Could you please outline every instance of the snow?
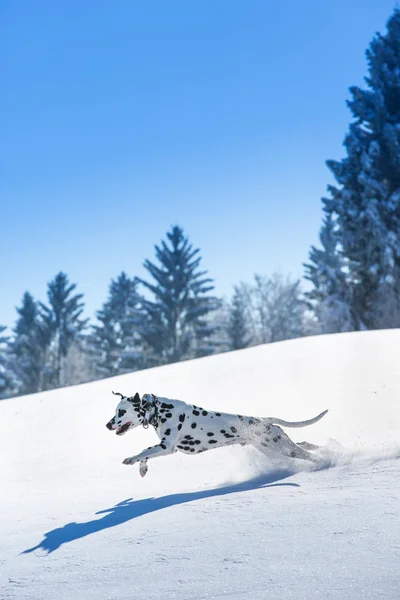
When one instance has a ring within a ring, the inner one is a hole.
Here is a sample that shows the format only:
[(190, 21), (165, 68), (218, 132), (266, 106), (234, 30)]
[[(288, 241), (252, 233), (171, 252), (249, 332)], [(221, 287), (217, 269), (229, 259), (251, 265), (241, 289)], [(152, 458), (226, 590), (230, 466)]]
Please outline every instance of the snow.
[[(1, 600), (94, 599), (98, 600), (251, 599), (394, 599), (400, 598), (400, 485), (400, 415), (398, 365), (400, 329), (321, 336), (266, 345), (120, 376), (116, 378), (0, 402), (0, 576)], [(318, 423), (301, 430), (286, 429), (292, 439), (326, 445), (319, 466), (265, 457), (253, 450), (240, 447), (213, 450), (197, 456), (174, 455), (149, 461), (149, 473), (141, 480), (137, 466), (122, 466), (122, 460), (156, 441), (155, 431), (137, 429), (120, 438), (104, 428), (118, 402), (111, 390), (129, 394), (150, 392), (188, 401), (211, 409), (294, 420), (309, 419), (328, 407), (330, 412)]]

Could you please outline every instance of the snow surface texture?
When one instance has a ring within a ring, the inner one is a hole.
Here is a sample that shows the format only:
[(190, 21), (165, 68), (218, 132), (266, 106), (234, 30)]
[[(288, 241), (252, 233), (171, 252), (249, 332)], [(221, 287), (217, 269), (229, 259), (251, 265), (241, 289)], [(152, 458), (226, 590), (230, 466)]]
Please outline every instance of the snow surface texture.
[[(0, 402), (0, 598), (24, 600), (100, 600), (239, 599), (352, 600), (400, 599), (400, 437), (399, 330), (325, 336), (278, 343), (163, 367), (83, 385)], [(137, 467), (122, 466), (122, 460), (157, 441), (154, 430), (137, 429), (120, 438), (104, 427), (113, 414), (117, 401), (111, 389), (129, 395), (148, 392), (185, 400), (211, 409), (294, 420), (309, 419), (328, 407), (331, 411), (318, 423), (302, 430), (286, 430), (293, 440), (326, 445), (319, 468), (300, 461), (270, 459), (251, 449), (237, 447), (215, 450), (196, 456), (174, 455), (149, 461), (149, 474), (142, 480)]]

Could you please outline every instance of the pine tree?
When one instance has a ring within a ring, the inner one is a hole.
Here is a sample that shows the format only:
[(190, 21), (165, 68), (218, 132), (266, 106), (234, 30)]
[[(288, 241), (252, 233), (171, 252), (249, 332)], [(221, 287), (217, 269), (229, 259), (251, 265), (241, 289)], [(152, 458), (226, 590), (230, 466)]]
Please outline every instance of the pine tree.
[(186, 358), (208, 354), (213, 350), (209, 341), (216, 328), (208, 322), (207, 315), (218, 307), (218, 300), (209, 294), (214, 288), (211, 278), (205, 277), (207, 272), (199, 270), (201, 259), (199, 249), (194, 249), (180, 227), (175, 226), (167, 234), (167, 241), (162, 241), (160, 246), (154, 246), (158, 265), (146, 260), (144, 266), (154, 281), (139, 280), (153, 296), (152, 300), (142, 298), (142, 321), (140, 327), (140, 334), (145, 344), (151, 349), (154, 361), (161, 363), (175, 362)]
[(9, 337), (5, 335), (6, 327), (0, 325), (0, 399), (4, 399), (14, 394), (14, 381), (11, 373), (9, 369), (8, 353), (8, 349)]
[(73, 294), (77, 284), (70, 284), (65, 273), (60, 272), (48, 285), (48, 299), (49, 307), (40, 302), (40, 309), (44, 334), (51, 340), (46, 361), (46, 378), (45, 387), (56, 387), (60, 385), (62, 359), (66, 357), (70, 346), (74, 343), (78, 343), (81, 335), (87, 325), (87, 320), (81, 318), (84, 309), (83, 294)]
[(89, 336), (90, 340), (90, 351), (95, 367), (96, 373), (102, 378), (109, 377), (118, 374), (118, 363), (121, 349), (118, 336), (115, 330), (113, 315), (106, 302), (102, 309), (96, 313), (97, 323), (92, 326), (92, 332)]
[(353, 319), (351, 311), (351, 287), (348, 282), (348, 275), (345, 268), (345, 263), (339, 245), (332, 216), (328, 215), (325, 219), (319, 237), (323, 250), (312, 247), (310, 253), (310, 262), (304, 265), (306, 272), (305, 278), (311, 282), (312, 286), (311, 290), (305, 293), (305, 297), (309, 299), (309, 307), (314, 313), (318, 322), (318, 330), (322, 333), (333, 333), (354, 330), (357, 326), (357, 322)]
[[(386, 315), (386, 326), (398, 326), (400, 314), (400, 106), (400, 10), (396, 9), (388, 22), (386, 36), (377, 34), (366, 52), (369, 74), (366, 80), (368, 89), (350, 88), (352, 99), (347, 103), (354, 117), (344, 144), (348, 155), (343, 160), (326, 162), (337, 180), (337, 186), (329, 186), (330, 197), (323, 199), (325, 212), (334, 218), (337, 229), (338, 250), (343, 258), (344, 266), (339, 266), (338, 277), (346, 274), (347, 290), (343, 287), (340, 299), (343, 304), (348, 303), (352, 321), (352, 327), (356, 329), (379, 327)], [(383, 304), (398, 308), (392, 319), (389, 314), (382, 314)]]
[(50, 339), (46, 337), (44, 329), (40, 321), (38, 308), (37, 304), (29, 292), (25, 292), (22, 301), (21, 307), (16, 309), (19, 316), (14, 329), (14, 336), (13, 340), (10, 344), (10, 368), (13, 371), (18, 382), (17, 391), (18, 395), (35, 393), (41, 389), (44, 369), (44, 362), (47, 344), (49, 343)]
[(123, 271), (115, 280), (111, 280), (108, 298), (101, 310), (96, 313), (98, 324), (94, 325), (91, 337), (91, 346), (98, 374), (103, 377), (107, 377), (126, 372), (136, 370), (145, 366), (143, 354), (137, 332), (138, 327), (139, 309), (140, 298), (137, 292), (138, 280), (128, 277)]
[(226, 330), (229, 341), (229, 349), (234, 350), (245, 348), (249, 345), (251, 340), (248, 329), (248, 316), (247, 318), (248, 308), (246, 298), (241, 287), (239, 286), (234, 286), (234, 293), (230, 304), (228, 308), (228, 320)]

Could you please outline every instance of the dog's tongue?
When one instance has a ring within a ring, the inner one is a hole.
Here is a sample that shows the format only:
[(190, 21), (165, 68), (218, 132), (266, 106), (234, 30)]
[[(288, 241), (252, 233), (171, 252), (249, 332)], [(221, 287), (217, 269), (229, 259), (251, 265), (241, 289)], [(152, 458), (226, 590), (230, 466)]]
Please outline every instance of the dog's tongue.
[(121, 426), (116, 432), (117, 435), (120, 435), (126, 432), (129, 428), (131, 424), (131, 422), (128, 422)]

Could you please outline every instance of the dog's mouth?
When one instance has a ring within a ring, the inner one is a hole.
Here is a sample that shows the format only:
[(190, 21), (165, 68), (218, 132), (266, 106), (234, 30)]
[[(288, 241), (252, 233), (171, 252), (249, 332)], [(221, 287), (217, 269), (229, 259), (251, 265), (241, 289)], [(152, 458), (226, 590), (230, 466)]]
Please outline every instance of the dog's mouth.
[(128, 422), (124, 424), (116, 430), (116, 435), (122, 435), (127, 432), (130, 427), (132, 424), (132, 422)]

